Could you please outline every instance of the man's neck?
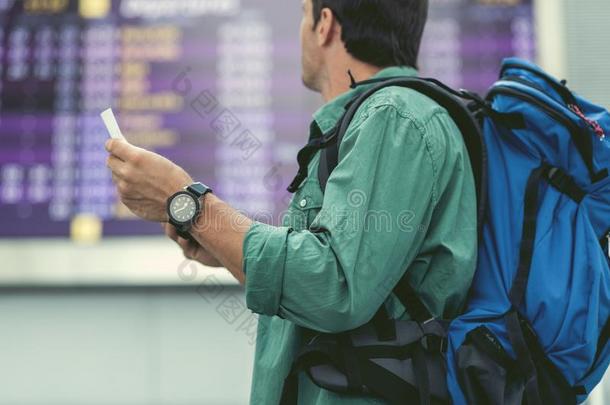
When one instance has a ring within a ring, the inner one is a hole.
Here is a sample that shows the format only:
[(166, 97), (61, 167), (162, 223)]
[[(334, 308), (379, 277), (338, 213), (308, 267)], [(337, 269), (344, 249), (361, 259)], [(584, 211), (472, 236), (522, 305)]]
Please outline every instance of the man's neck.
[(366, 80), (370, 78), (381, 70), (381, 68), (359, 62), (340, 64), (329, 68), (327, 75), (327, 79), (322, 86), (321, 93), (325, 104), (338, 96), (350, 90), (351, 80), (348, 70), (350, 72), (356, 82)]

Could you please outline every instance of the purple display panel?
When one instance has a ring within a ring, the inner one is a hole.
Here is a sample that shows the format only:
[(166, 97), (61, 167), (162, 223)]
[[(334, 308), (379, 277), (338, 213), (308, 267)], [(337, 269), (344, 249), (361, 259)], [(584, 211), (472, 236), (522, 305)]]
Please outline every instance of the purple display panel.
[(430, 18), (421, 50), (421, 64), (424, 75), (440, 78), (451, 86), (470, 89), (483, 94), (489, 86), (498, 79), (499, 65), (504, 57), (515, 56), (533, 60), (536, 55), (532, 0), (431, 0)]
[[(210, 185), (220, 197), (259, 220), (278, 225), (291, 197), (285, 190), (296, 170), (296, 153), (306, 141), (311, 114), (321, 103), (320, 97), (306, 90), (301, 84), (299, 39), (300, 3), (287, 1), (263, 2), (252, 0), (200, 1), (130, 0), (116, 1), (90, 0), (49, 2), (0, 0), (0, 237), (68, 236), (73, 218), (83, 213), (100, 219), (106, 236), (160, 234), (160, 226), (136, 219), (117, 200), (110, 175), (105, 166), (106, 155), (103, 146), (108, 136), (98, 113), (111, 106), (128, 141), (157, 152), (182, 165), (194, 178)], [(454, 86), (483, 91), (495, 80), (501, 58), (512, 55), (533, 58), (532, 8), (529, 1), (467, 1), (433, 0), (420, 61), (422, 75), (439, 78)]]

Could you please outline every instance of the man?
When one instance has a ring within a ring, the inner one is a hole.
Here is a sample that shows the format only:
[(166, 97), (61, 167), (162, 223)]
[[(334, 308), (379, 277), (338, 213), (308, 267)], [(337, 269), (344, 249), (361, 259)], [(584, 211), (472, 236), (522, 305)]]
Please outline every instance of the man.
[[(413, 287), (436, 317), (452, 318), (460, 311), (473, 275), (476, 258), (476, 198), (470, 163), (459, 131), (446, 111), (427, 97), (405, 88), (389, 87), (370, 97), (356, 114), (339, 148), (339, 163), (329, 178), (324, 196), (317, 179), (318, 155), (309, 164), (309, 175), (295, 194), (283, 227), (254, 222), (231, 208), (212, 192), (201, 197), (203, 209), (190, 231), (194, 242), (178, 237), (173, 226), (165, 224), (166, 233), (182, 247), (186, 256), (209, 266), (225, 266), (245, 287), (248, 308), (260, 314), (251, 397), (251, 404), (278, 404), (284, 379), (308, 329), (333, 333), (353, 329), (369, 321), (384, 302), (393, 318), (409, 318), (400, 303), (390, 292), (407, 269)], [(311, 138), (331, 130), (349, 101), (371, 86), (362, 85), (350, 90), (351, 76), (358, 82), (373, 77), (416, 76), (417, 55), (427, 15), (427, 0), (304, 0), (301, 29), (303, 81), (308, 88), (321, 93), (326, 104), (314, 114)], [(186, 172), (162, 157), (119, 141), (108, 141), (107, 149), (111, 155), (107, 160), (123, 202), (138, 216), (152, 221), (167, 222), (166, 205), (171, 194), (194, 182)], [(357, 404), (384, 403), (362, 398), (344, 396), (316, 387), (304, 374), (299, 378), (299, 404)]]

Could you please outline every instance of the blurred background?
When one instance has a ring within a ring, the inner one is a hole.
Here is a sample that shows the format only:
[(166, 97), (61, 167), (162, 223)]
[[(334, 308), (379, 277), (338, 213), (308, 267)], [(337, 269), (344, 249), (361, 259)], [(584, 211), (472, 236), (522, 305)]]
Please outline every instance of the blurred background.
[[(107, 135), (98, 113), (112, 106), (128, 141), (160, 153), (180, 164), (196, 179), (207, 183), (224, 199), (261, 221), (278, 224), (291, 197), (285, 190), (296, 171), (296, 153), (306, 141), (311, 114), (322, 104), (319, 96), (302, 88), (298, 34), (301, 15), (300, 1), (210, 0), (0, 0), (0, 405), (143, 404), (246, 404), (249, 395), (257, 317), (246, 309), (243, 291), (225, 271), (209, 269), (184, 260), (178, 248), (162, 237), (160, 226), (136, 220), (116, 198), (102, 148)], [(610, 62), (610, 2), (601, 0), (433, 0), (420, 61), (421, 75), (438, 78), (453, 86), (483, 92), (496, 80), (501, 60), (509, 55), (534, 60), (594, 102), (610, 107), (610, 82), (607, 67)], [(610, 400), (610, 382), (600, 385), (589, 402), (598, 405)]]

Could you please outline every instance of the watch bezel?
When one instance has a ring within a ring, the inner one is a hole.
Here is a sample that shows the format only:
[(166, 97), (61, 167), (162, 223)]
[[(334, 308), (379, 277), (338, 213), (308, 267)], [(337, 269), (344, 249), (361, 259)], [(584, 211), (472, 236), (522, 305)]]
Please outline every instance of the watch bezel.
[[(168, 200), (166, 207), (166, 211), (170, 221), (173, 225), (178, 226), (192, 226), (194, 221), (198, 216), (201, 211), (201, 203), (198, 197), (194, 195), (190, 192), (185, 190), (181, 190), (172, 195)], [(195, 201), (195, 212), (192, 217), (192, 218), (186, 221), (179, 221), (172, 215), (171, 208), (172, 203), (178, 196), (186, 195)]]

